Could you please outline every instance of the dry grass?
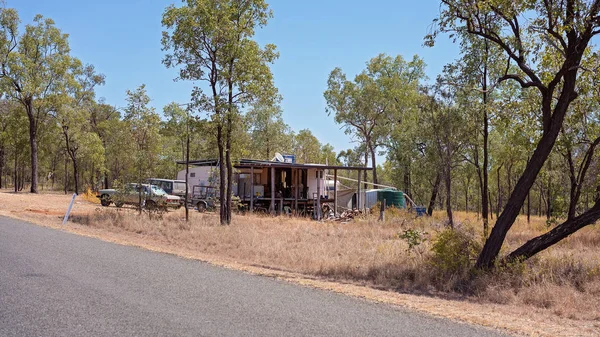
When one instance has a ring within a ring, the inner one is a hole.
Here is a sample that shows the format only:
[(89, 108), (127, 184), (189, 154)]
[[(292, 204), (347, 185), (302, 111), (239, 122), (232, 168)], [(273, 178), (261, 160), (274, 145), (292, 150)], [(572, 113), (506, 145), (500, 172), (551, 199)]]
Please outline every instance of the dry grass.
[[(451, 305), (461, 311), (474, 304), (482, 312), (503, 312), (502, 316), (517, 323), (517, 313), (555, 330), (538, 330), (533, 334), (550, 335), (562, 334), (591, 335), (600, 331), (600, 251), (597, 247), (600, 242), (600, 232), (597, 226), (585, 229), (524, 264), (515, 265), (490, 275), (471, 277), (461, 273), (442, 274), (432, 266), (432, 244), (443, 229), (444, 214), (440, 212), (429, 218), (418, 218), (400, 211), (390, 211), (385, 223), (377, 222), (375, 217), (368, 216), (349, 223), (325, 222), (320, 223), (303, 219), (262, 216), (235, 216), (231, 226), (219, 226), (217, 214), (190, 212), (191, 222), (185, 223), (183, 209), (150, 219), (147, 214), (141, 217), (132, 209), (103, 208), (78, 197), (71, 226), (79, 232), (122, 236), (133, 242), (149, 242), (168, 251), (182, 251), (217, 257), (238, 263), (297, 273), (314, 277), (369, 286), (373, 288), (411, 293), (426, 294), (433, 297), (459, 300)], [(61, 195), (32, 196), (25, 194), (0, 193), (0, 213), (39, 223), (59, 223), (69, 198)], [(503, 251), (506, 252), (547, 229), (544, 218), (533, 218), (529, 225), (524, 217), (518, 219), (508, 237)], [(472, 233), (477, 240), (482, 241), (479, 222), (475, 214), (456, 213), (460, 230)], [(426, 240), (412, 249), (400, 235), (409, 229), (419, 231)], [(483, 322), (474, 320), (480, 324), (508, 327), (512, 322)], [(557, 330), (556, 325), (563, 326), (566, 330)], [(535, 331), (523, 326), (524, 331)]]

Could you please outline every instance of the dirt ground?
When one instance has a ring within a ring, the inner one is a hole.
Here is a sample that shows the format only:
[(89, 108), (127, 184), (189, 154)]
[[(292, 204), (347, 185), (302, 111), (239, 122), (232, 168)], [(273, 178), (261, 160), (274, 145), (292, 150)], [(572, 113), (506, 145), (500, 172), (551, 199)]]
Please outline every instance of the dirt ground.
[[(234, 225), (225, 227), (215, 226), (217, 216), (213, 214), (199, 214), (191, 210), (192, 223), (203, 223), (202, 227), (185, 227), (183, 210), (172, 211), (162, 222), (176, 223), (176, 230), (181, 230), (184, 234), (167, 233), (167, 225), (157, 229), (149, 218), (130, 228), (93, 226), (80, 219), (98, 219), (107, 217), (107, 223), (114, 214), (135, 214), (135, 209), (125, 207), (118, 210), (113, 206), (107, 209), (99, 205), (93, 196), (77, 196), (71, 216), (73, 220), (62, 226), (62, 220), (71, 199), (71, 195), (48, 193), (37, 195), (0, 191), (0, 215), (21, 219), (40, 225), (120, 244), (142, 247), (150, 250), (174, 254), (187, 258), (200, 260), (224, 267), (280, 279), (306, 286), (325, 289), (378, 302), (391, 304), (455, 320), (482, 325), (514, 334), (533, 336), (600, 336), (600, 318), (583, 320), (576, 317), (558, 316), (551, 310), (528, 306), (483, 302), (457, 297), (409, 294), (370, 286), (367, 282), (343, 281), (315, 275), (307, 266), (291, 269), (281, 255), (265, 253), (266, 245), (275, 241), (263, 238), (269, 235), (268, 229), (276, 228), (288, 230), (286, 240), (291, 246), (299, 245), (305, 236), (315, 236), (315, 231), (327, 231), (326, 237), (334, 236), (332, 241), (325, 244), (329, 246), (351, 234), (339, 225), (323, 225), (306, 220), (267, 219), (249, 216), (234, 216)], [(203, 246), (183, 240), (183, 236), (192, 236), (202, 231)], [(251, 242), (245, 249), (242, 242), (230, 242), (231, 237), (240, 238), (241, 234), (249, 235), (242, 240)], [(392, 248), (386, 246), (387, 254), (396, 254)], [(248, 249), (256, 249), (255, 254), (248, 254)], [(228, 249), (216, 249), (221, 244)], [(297, 257), (292, 257), (299, 263), (304, 263)]]

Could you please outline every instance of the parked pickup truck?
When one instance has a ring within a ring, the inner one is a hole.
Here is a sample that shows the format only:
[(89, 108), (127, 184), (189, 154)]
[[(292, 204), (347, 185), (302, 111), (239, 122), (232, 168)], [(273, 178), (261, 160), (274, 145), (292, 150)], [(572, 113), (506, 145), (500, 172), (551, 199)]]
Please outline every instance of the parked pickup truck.
[(163, 190), (155, 185), (130, 183), (125, 185), (123, 189), (103, 189), (98, 192), (98, 198), (100, 198), (101, 204), (106, 207), (113, 203), (118, 207), (121, 207), (125, 204), (137, 206), (139, 203), (139, 188), (142, 188), (142, 201), (145, 208), (150, 209), (163, 207), (176, 208), (181, 207), (180, 197), (169, 195)]

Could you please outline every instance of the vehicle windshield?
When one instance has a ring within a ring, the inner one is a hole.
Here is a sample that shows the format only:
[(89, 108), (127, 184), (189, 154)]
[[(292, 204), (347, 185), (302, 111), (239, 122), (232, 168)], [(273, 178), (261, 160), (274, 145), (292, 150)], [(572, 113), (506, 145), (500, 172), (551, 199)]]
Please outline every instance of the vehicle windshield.
[(153, 185), (151, 185), (152, 190), (154, 194), (159, 195), (167, 195), (167, 194), (164, 190), (157, 186)]

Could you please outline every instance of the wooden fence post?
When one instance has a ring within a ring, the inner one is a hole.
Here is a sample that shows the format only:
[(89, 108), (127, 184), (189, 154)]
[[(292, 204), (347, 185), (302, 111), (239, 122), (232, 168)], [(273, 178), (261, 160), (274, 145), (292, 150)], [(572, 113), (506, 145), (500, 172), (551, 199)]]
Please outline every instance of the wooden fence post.
[(386, 199), (383, 199), (381, 203), (380, 214), (379, 221), (385, 221), (385, 217), (386, 203)]

